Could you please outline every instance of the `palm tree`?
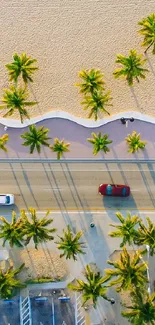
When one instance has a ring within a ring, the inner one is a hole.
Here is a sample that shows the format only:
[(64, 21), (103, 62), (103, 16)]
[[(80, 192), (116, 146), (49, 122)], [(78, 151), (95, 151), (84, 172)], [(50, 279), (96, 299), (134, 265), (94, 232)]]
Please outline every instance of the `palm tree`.
[(155, 14), (153, 13), (151, 14), (138, 23), (141, 27), (142, 26), (140, 30), (138, 32), (142, 35), (144, 36), (144, 40), (142, 44), (142, 46), (147, 46), (145, 53), (146, 53), (148, 49), (152, 46), (153, 46), (153, 48), (152, 53), (155, 54)]
[(141, 256), (142, 252), (140, 251), (136, 251), (136, 252), (132, 258), (125, 247), (124, 246), (123, 251), (120, 255), (120, 260), (116, 261), (107, 261), (108, 264), (113, 266), (116, 269), (106, 269), (105, 272), (107, 276), (106, 278), (107, 280), (111, 280), (111, 278), (116, 277), (116, 280), (111, 281), (108, 286), (117, 286), (115, 291), (119, 292), (122, 290), (129, 290), (134, 287), (143, 287), (145, 283), (147, 283), (148, 282), (146, 274), (146, 262), (142, 262), (141, 260)]
[(140, 222), (140, 218), (134, 214), (132, 217), (130, 213), (128, 213), (126, 219), (119, 211), (118, 213), (117, 211), (116, 216), (119, 220), (121, 224), (119, 225), (110, 224), (110, 226), (114, 227), (118, 230), (109, 233), (110, 236), (115, 238), (116, 237), (120, 237), (123, 239), (120, 245), (120, 247), (124, 247), (126, 244), (131, 245), (133, 244), (138, 234), (138, 231), (134, 229), (139, 223)]
[(36, 209), (30, 207), (28, 211), (31, 217), (31, 219), (30, 220), (25, 211), (26, 210), (21, 210), (21, 217), (23, 221), (23, 233), (26, 237), (26, 244), (28, 244), (32, 238), (35, 245), (35, 248), (38, 249), (38, 245), (41, 243), (49, 241), (54, 239), (53, 235), (50, 235), (56, 231), (56, 229), (54, 228), (47, 228), (53, 221), (53, 219), (49, 218), (47, 218), (50, 212), (51, 211), (47, 211), (46, 215), (44, 217), (40, 218), (37, 217), (36, 213)]
[(148, 223), (148, 227), (145, 226), (142, 222), (142, 220), (139, 222), (138, 235), (135, 239), (135, 244), (139, 245), (148, 245), (149, 247), (150, 254), (152, 257), (155, 253), (155, 224), (152, 223), (149, 217), (146, 217), (147, 223)]
[(8, 134), (4, 134), (4, 135), (0, 137), (0, 149), (1, 149), (6, 152), (7, 152), (7, 149), (5, 145), (9, 139), (9, 138)]
[(150, 296), (146, 291), (142, 291), (138, 290), (135, 289), (131, 294), (132, 301), (132, 305), (129, 306), (127, 305), (124, 306), (130, 310), (128, 311), (124, 311), (123, 310), (122, 315), (129, 320), (131, 324), (136, 325), (140, 325), (138, 324), (145, 325), (154, 325), (155, 323), (155, 303), (154, 305), (155, 297), (155, 293), (154, 293)]
[(115, 70), (113, 74), (114, 74), (115, 78), (124, 77), (127, 81), (129, 86), (132, 86), (135, 78), (137, 82), (139, 82), (139, 78), (145, 79), (145, 72), (148, 72), (148, 70), (143, 68), (143, 64), (144, 65), (146, 61), (141, 54), (139, 55), (138, 55), (136, 50), (130, 50), (129, 55), (128, 57), (121, 55), (117, 55), (116, 63), (119, 63), (122, 67), (119, 68)]
[(82, 79), (82, 83), (77, 84), (75, 85), (80, 87), (80, 92), (85, 94), (92, 93), (95, 91), (100, 91), (102, 90), (104, 85), (103, 77), (104, 75), (99, 71), (101, 70), (92, 69), (88, 70), (84, 70), (80, 71), (78, 75)]
[(109, 116), (110, 114), (106, 109), (107, 106), (112, 106), (112, 104), (110, 104), (110, 102), (112, 98), (110, 95), (110, 91), (108, 91), (104, 94), (101, 92), (97, 92), (97, 91), (89, 95), (85, 95), (85, 100), (80, 103), (85, 106), (82, 108), (85, 110), (90, 109), (90, 114), (89, 112), (88, 118), (90, 118), (94, 115), (95, 122), (98, 118), (98, 116), (100, 112), (107, 113)]
[(1, 299), (6, 299), (10, 298), (14, 295), (16, 294), (16, 290), (19, 288), (23, 288), (27, 286), (20, 281), (21, 280), (16, 279), (16, 275), (20, 273), (24, 266), (24, 264), (22, 264), (18, 269), (14, 270), (10, 266), (6, 271), (2, 271), (2, 269), (0, 269), (0, 295)]
[(87, 301), (92, 301), (95, 309), (96, 307), (97, 301), (99, 297), (101, 297), (109, 301), (112, 301), (106, 295), (107, 289), (108, 288), (102, 285), (106, 282), (105, 277), (102, 277), (100, 273), (101, 272), (93, 272), (91, 269), (90, 265), (87, 265), (85, 271), (85, 275), (86, 281), (80, 280), (81, 279), (76, 279), (77, 284), (70, 283), (68, 284), (68, 288), (72, 289), (74, 291), (81, 292), (82, 294), (83, 301), (83, 305), (86, 304)]
[(22, 139), (27, 140), (21, 145), (26, 146), (30, 146), (30, 154), (32, 154), (34, 152), (35, 148), (40, 155), (41, 150), (41, 146), (45, 146), (49, 147), (50, 145), (48, 142), (49, 138), (50, 140), (51, 138), (47, 136), (49, 129), (48, 128), (44, 128), (44, 126), (42, 126), (38, 128), (34, 125), (30, 125), (32, 126), (29, 126), (29, 132), (26, 132), (20, 136)]
[(65, 144), (64, 139), (60, 141), (58, 138), (55, 138), (54, 140), (54, 144), (50, 146), (50, 147), (52, 151), (57, 153), (57, 158), (59, 161), (62, 156), (64, 152), (69, 152), (68, 146), (69, 148), (70, 143), (66, 143)]
[(128, 134), (128, 135), (125, 139), (127, 143), (129, 148), (128, 152), (133, 153), (137, 152), (138, 151), (140, 150), (138, 149), (142, 149), (142, 151), (145, 147), (146, 143), (145, 141), (141, 141), (140, 136), (140, 132), (138, 135), (136, 131), (133, 131), (132, 134)]
[(93, 143), (94, 151), (93, 149), (93, 154), (96, 155), (100, 152), (98, 151), (103, 151), (105, 153), (109, 152), (110, 150), (108, 147), (108, 145), (112, 143), (113, 141), (108, 139), (108, 134), (103, 134), (100, 132), (97, 134), (93, 132), (92, 134), (91, 132), (91, 134), (93, 138), (87, 138), (87, 141), (91, 143), (92, 145)]
[(73, 258), (74, 261), (77, 260), (77, 255), (80, 254), (85, 254), (85, 252), (83, 250), (84, 247), (85, 249), (84, 242), (81, 242), (80, 239), (82, 237), (83, 233), (82, 231), (77, 232), (75, 235), (73, 234), (69, 225), (67, 225), (67, 231), (65, 230), (63, 230), (63, 238), (62, 236), (58, 236), (60, 240), (61, 241), (56, 242), (57, 245), (58, 243), (58, 249), (62, 250), (64, 252), (59, 256), (61, 257), (65, 256), (67, 260)]
[(0, 104), (0, 109), (8, 109), (8, 111), (7, 113), (3, 115), (3, 117), (12, 116), (17, 110), (20, 116), (21, 122), (22, 124), (24, 119), (25, 118), (30, 119), (29, 115), (25, 107), (26, 106), (33, 106), (37, 104), (37, 102), (31, 102), (27, 101), (28, 95), (28, 91), (25, 90), (20, 87), (16, 88), (14, 86), (10, 86), (10, 89), (4, 89), (4, 94), (2, 99), (1, 101), (5, 104), (1, 105)]
[(36, 59), (31, 59), (31, 56), (27, 56), (26, 53), (22, 53), (20, 57), (16, 52), (13, 56), (13, 60), (15, 60), (11, 63), (6, 65), (7, 70), (8, 68), (10, 79), (10, 81), (14, 81), (15, 83), (16, 84), (20, 75), (21, 75), (24, 82), (26, 84), (29, 82), (27, 81), (33, 82), (32, 76), (35, 71), (39, 68), (34, 65), (37, 61)]
[(3, 238), (3, 248), (5, 245), (6, 241), (9, 243), (10, 247), (16, 246), (19, 247), (23, 247), (23, 226), (21, 218), (16, 219), (16, 214), (13, 210), (12, 213), (12, 219), (10, 223), (6, 218), (1, 216), (0, 218), (0, 222), (1, 220), (2, 224), (0, 224), (0, 238)]

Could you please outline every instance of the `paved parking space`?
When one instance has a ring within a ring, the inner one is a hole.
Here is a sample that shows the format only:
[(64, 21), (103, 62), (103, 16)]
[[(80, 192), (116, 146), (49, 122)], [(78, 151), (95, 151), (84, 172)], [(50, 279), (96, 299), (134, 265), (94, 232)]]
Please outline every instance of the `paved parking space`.
[(19, 298), (15, 298), (8, 301), (4, 300), (0, 300), (0, 325), (20, 325), (19, 305)]
[(35, 325), (62, 325), (64, 321), (67, 325), (74, 325), (75, 323), (75, 314), (74, 307), (71, 301), (67, 300), (68, 301), (62, 300), (62, 301), (58, 299), (60, 296), (60, 292), (51, 293), (51, 291), (47, 292), (47, 290), (45, 294), (42, 292), (41, 296), (39, 296), (31, 297), (32, 317), (32, 324)]

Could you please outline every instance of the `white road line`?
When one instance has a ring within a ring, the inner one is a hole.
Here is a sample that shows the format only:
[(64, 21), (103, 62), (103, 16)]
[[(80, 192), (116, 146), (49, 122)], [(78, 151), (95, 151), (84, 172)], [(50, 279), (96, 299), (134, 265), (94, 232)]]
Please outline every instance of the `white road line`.
[[(87, 169), (83, 170), (79, 169), (74, 170), (70, 169), (69, 172), (101, 172), (133, 172), (138, 172), (138, 173), (142, 171), (143, 172), (155, 172), (155, 169), (139, 169), (135, 170), (131, 169), (129, 170), (123, 169), (119, 170), (101, 169), (92, 169), (94, 170)], [(32, 173), (39, 172), (46, 172), (44, 171), (53, 172), (68, 172), (68, 170), (56, 169), (38, 169), (25, 169), (27, 168), (15, 169), (8, 168), (2, 169), (0, 167), (0, 171), (15, 171), (23, 172), (21, 171), (30, 172), (34, 172)]]
[(53, 325), (55, 325), (55, 321), (54, 310), (54, 301), (52, 296), (52, 317)]
[[(63, 211), (52, 211), (52, 209), (51, 208), (50, 215), (56, 215), (54, 214), (60, 215), (62, 213), (72, 214), (76, 215), (80, 213), (81, 214), (93, 214), (104, 215), (109, 213), (110, 212), (115, 214), (116, 212), (120, 210), (120, 208), (116, 208), (115, 210), (110, 210), (110, 209), (106, 211), (102, 210), (104, 211), (92, 210), (94, 211), (83, 211), (79, 210), (75, 211), (68, 210), (70, 211), (61, 210)], [(155, 209), (154, 211), (144, 210), (137, 210), (133, 208), (133, 209), (128, 210), (128, 208), (124, 209), (121, 208), (121, 212), (122, 214), (126, 214), (129, 211), (131, 213), (150, 214), (154, 214), (155, 216)], [(6, 213), (8, 214), (2, 212), (2, 214), (0, 211), (0, 216), (3, 215), (6, 217), (10, 217), (12, 211), (9, 212), (11, 213)], [(37, 213), (38, 215), (42, 215), (47, 213), (47, 210), (43, 211), (37, 211)]]

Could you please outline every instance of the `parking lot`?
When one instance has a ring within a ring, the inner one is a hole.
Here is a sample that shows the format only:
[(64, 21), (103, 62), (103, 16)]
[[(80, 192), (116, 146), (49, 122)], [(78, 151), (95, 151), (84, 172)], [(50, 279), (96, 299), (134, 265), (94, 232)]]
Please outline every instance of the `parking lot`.
[(35, 325), (60, 325), (64, 324), (69, 325), (74, 325), (75, 323), (75, 314), (74, 307), (71, 301), (72, 300), (59, 300), (60, 296), (60, 292), (54, 292), (54, 294), (49, 291), (48, 293), (43, 294), (39, 297), (40, 296), (31, 297), (32, 317), (32, 324)]
[(0, 325), (20, 325), (20, 321), (19, 306), (19, 298), (13, 298), (15, 299), (7, 300), (0, 300)]

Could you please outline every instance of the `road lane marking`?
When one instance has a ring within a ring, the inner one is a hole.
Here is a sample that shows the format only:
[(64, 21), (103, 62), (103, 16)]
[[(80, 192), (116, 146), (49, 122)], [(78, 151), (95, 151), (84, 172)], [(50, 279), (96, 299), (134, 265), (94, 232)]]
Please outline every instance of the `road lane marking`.
[[(46, 214), (48, 209), (49, 211), (50, 209), (50, 214), (59, 214), (63, 213), (78, 214), (79, 212), (85, 214), (107, 214), (109, 210), (110, 211), (114, 211), (117, 212), (121, 210), (122, 211), (125, 213), (127, 213), (129, 211), (133, 211), (133, 213), (143, 213), (154, 214), (155, 216), (155, 209), (148, 208), (142, 209), (128, 208), (116, 209), (118, 208), (112, 209), (114, 208), (110, 209), (105, 210), (105, 209), (98, 211), (100, 210), (72, 210), (74, 209), (68, 210), (57, 210), (49, 208), (49, 210), (47, 207), (47, 210), (37, 210), (37, 214), (39, 215)], [(10, 217), (12, 212), (11, 210), (10, 213), (0, 212), (0, 216), (3, 215), (7, 217)], [(18, 216), (18, 213), (17, 214)]]
[[(113, 170), (109, 169), (108, 168), (108, 172), (119, 172), (121, 173), (122, 171), (127, 172), (138, 172), (138, 173), (142, 171), (143, 172), (148, 172), (152, 171), (155, 172), (155, 169), (138, 169), (134, 170), (128, 169), (130, 170), (125, 169), (119, 170), (121, 169), (115, 169), (117, 170), (111, 169)], [(70, 172), (98, 172), (106, 172), (107, 174), (107, 169), (75, 169), (76, 170), (70, 169)], [(17, 169), (13, 168), (14, 171), (18, 171), (22, 172), (24, 170), (26, 172), (43, 172), (43, 169), (29, 169), (25, 168), (21, 169)], [(62, 174), (65, 170), (66, 172), (69, 170), (65, 169), (64, 170), (57, 168), (59, 169), (53, 169), (53, 172), (62, 172)], [(1, 169), (0, 167), (0, 171), (11, 171), (11, 169), (9, 168), (5, 168)], [(51, 169), (46, 169), (46, 171), (51, 172)]]

